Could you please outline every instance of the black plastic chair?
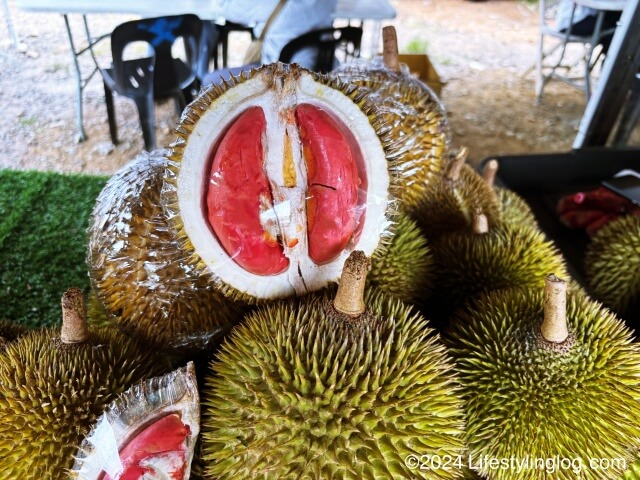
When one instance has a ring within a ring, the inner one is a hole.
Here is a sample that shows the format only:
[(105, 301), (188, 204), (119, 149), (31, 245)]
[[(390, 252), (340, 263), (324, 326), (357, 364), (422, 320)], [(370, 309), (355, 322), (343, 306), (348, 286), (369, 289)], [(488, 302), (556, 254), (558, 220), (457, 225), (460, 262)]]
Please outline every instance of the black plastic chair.
[(362, 34), (362, 27), (347, 26), (345, 27), (333, 27), (324, 29), (320, 29), (309, 32), (293, 39), (284, 46), (279, 56), (279, 60), (284, 63), (291, 63), (295, 54), (306, 48), (317, 48), (317, 54), (314, 65), (311, 69), (317, 72), (325, 73), (331, 71), (334, 67), (335, 60), (346, 62), (351, 59), (359, 57)]
[[(154, 99), (173, 98), (180, 113), (193, 98), (193, 94), (199, 89), (197, 71), (200, 55), (208, 55), (206, 47), (201, 40), (202, 30), (202, 22), (195, 14), (148, 18), (127, 22), (117, 26), (111, 36), (112, 66), (101, 70), (103, 78), (111, 139), (114, 144), (118, 144), (113, 98), (113, 91), (135, 101), (139, 114), (145, 148), (150, 151), (156, 148)], [(124, 59), (125, 47), (134, 42), (144, 42), (149, 45), (142, 58)], [(172, 48), (178, 39), (183, 39), (186, 59), (174, 58)]]

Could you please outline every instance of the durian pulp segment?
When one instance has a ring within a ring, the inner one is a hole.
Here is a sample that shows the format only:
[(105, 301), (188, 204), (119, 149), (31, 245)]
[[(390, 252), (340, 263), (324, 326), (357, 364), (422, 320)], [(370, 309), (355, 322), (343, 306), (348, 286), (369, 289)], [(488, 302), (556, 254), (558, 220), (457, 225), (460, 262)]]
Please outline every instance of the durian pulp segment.
[[(340, 92), (315, 81), (310, 73), (286, 77), (281, 81), (273, 81), (271, 70), (236, 85), (215, 100), (197, 122), (184, 149), (176, 181), (179, 211), (185, 232), (202, 262), (226, 284), (242, 292), (258, 298), (281, 298), (319, 289), (338, 278), (344, 261), (352, 250), (357, 249), (370, 256), (377, 247), (381, 236), (389, 226), (386, 216), (389, 200), (387, 195), (389, 182), (386, 159), (380, 140), (366, 115), (348, 98)], [(222, 247), (209, 226), (201, 203), (207, 187), (204, 181), (208, 176), (210, 146), (216, 146), (228, 127), (240, 113), (254, 106), (261, 108), (265, 116), (267, 125), (264, 140), (264, 168), (269, 179), (274, 205), (261, 211), (261, 219), (267, 233), (277, 237), (290, 264), (285, 272), (264, 277), (249, 273), (237, 265)], [(336, 259), (322, 265), (314, 264), (308, 257), (307, 224), (305, 205), (307, 178), (301, 150), (298, 130), (290, 121), (295, 106), (302, 104), (314, 105), (329, 113), (340, 123), (344, 124), (346, 135), (353, 135), (354, 145), (359, 146), (358, 156), (365, 161), (357, 167), (366, 187), (361, 202), (367, 212), (353, 212), (360, 217), (359, 233)]]

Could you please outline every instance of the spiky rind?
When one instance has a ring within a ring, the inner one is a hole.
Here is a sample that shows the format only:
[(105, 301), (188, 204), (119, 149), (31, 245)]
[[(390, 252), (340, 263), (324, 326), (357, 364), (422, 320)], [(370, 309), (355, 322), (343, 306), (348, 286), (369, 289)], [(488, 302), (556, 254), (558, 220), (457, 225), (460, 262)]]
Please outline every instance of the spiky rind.
[(89, 341), (83, 344), (65, 345), (59, 341), (59, 329), (51, 328), (31, 332), (8, 345), (0, 360), (0, 414), (4, 420), (0, 424), (0, 478), (32, 480), (51, 479), (66, 479), (74, 461), (73, 457), (83, 437), (107, 404), (132, 384), (150, 376), (162, 373), (167, 366), (142, 345), (112, 329), (94, 329)]
[(569, 290), (567, 301), (567, 325), (574, 342), (567, 349), (547, 348), (537, 340), (544, 313), (543, 289), (521, 287), (488, 293), (479, 297), (455, 314), (445, 340), (455, 358), (462, 383), (467, 414), (467, 439), (473, 463), (477, 468), (485, 458), (481, 473), (497, 480), (518, 478), (524, 480), (550, 479), (565, 480), (578, 478), (574, 468), (559, 468), (550, 473), (548, 466), (528, 467), (516, 472), (512, 469), (491, 469), (486, 459), (516, 459), (521, 462), (561, 458), (582, 460), (579, 478), (597, 480), (620, 478), (620, 465), (605, 469), (590, 469), (589, 459), (625, 459), (629, 465), (640, 442), (640, 345), (634, 343), (631, 332), (610, 312), (581, 293)]
[(428, 243), (418, 226), (407, 214), (402, 213), (397, 216), (394, 228), (394, 233), (384, 251), (372, 259), (372, 266), (368, 278), (370, 283), (389, 295), (409, 303), (417, 303), (429, 298), (433, 289), (433, 260)]
[(596, 298), (623, 316), (636, 308), (640, 307), (640, 216), (628, 215), (612, 221), (599, 230), (592, 238), (586, 249), (585, 258), (585, 272), (590, 293)]
[(111, 178), (99, 196), (94, 209), (89, 229), (88, 261), (93, 292), (98, 300), (93, 306), (103, 307), (109, 321), (117, 324), (120, 329), (162, 348), (180, 349), (185, 348), (205, 348), (222, 332), (241, 319), (245, 308), (225, 297), (212, 286), (208, 278), (194, 271), (173, 232), (160, 202), (164, 171), (167, 161), (161, 150), (152, 154), (142, 154), (119, 171)]
[(413, 215), (422, 230), (430, 241), (442, 235), (450, 232), (471, 227), (473, 215), (480, 210), (488, 219), (490, 228), (501, 220), (502, 208), (494, 190), (484, 180), (474, 168), (467, 164), (463, 164), (458, 179), (450, 180), (444, 175), (440, 175), (423, 197), (419, 207)]
[(535, 228), (539, 228), (536, 218), (531, 208), (523, 198), (513, 191), (509, 189), (500, 187), (493, 187), (501, 206), (502, 214), (502, 221), (509, 223), (520, 224), (526, 225)]
[(383, 122), (385, 134), (394, 141), (389, 145), (391, 153), (388, 157), (390, 169), (401, 181), (391, 191), (400, 201), (401, 208), (411, 213), (417, 209), (424, 194), (445, 164), (445, 157), (451, 142), (451, 134), (444, 108), (433, 91), (421, 81), (410, 76), (408, 71), (395, 72), (375, 63), (356, 62), (342, 67), (331, 73), (333, 77), (358, 86), (359, 92), (366, 92), (370, 99), (377, 105), (379, 117)]
[(257, 310), (235, 329), (211, 367), (203, 398), (203, 447), (208, 473), (216, 478), (306, 478), (383, 479), (422, 476), (426, 478), (459, 478), (460, 472), (454, 469), (440, 469), (428, 471), (411, 470), (405, 463), (406, 455), (430, 452), (457, 456), (465, 450), (461, 440), (464, 421), (450, 362), (440, 342), (423, 318), (408, 307), (379, 293), (367, 293), (366, 303), (373, 321), (347, 322), (332, 315), (329, 296), (312, 295), (298, 301), (282, 302)]
[(434, 259), (435, 283), (434, 297), (441, 303), (452, 308), (480, 292), (522, 285), (543, 286), (547, 275), (554, 273), (561, 278), (568, 278), (565, 262), (563, 256), (553, 243), (544, 236), (539, 230), (516, 224), (499, 223), (495, 225), (485, 234), (475, 234), (470, 231), (458, 231), (442, 236), (430, 245)]
[[(162, 196), (163, 205), (176, 236), (189, 263), (196, 271), (208, 276), (210, 283), (227, 297), (251, 305), (260, 304), (270, 300), (257, 298), (231, 286), (210, 270), (206, 263), (197, 252), (185, 229), (180, 211), (177, 181), (189, 137), (204, 114), (230, 89), (259, 75), (268, 78), (276, 79), (284, 75), (299, 76), (303, 74), (311, 75), (313, 80), (342, 93), (359, 108), (368, 119), (380, 141), (386, 154), (395, 141), (386, 130), (385, 122), (378, 114), (376, 105), (362, 92), (357, 87), (330, 76), (309, 71), (296, 64), (287, 65), (277, 62), (246, 71), (239, 75), (209, 86), (202, 90), (200, 94), (183, 112), (180, 123), (175, 132), (179, 138), (171, 145)], [(383, 248), (389, 236), (389, 232), (383, 232), (379, 249)], [(390, 172), (391, 186), (401, 181)], [(394, 207), (394, 202), (390, 200), (388, 212), (391, 217)]]
[(633, 463), (629, 464), (627, 469), (621, 479), (622, 480), (640, 480), (640, 458), (636, 458)]

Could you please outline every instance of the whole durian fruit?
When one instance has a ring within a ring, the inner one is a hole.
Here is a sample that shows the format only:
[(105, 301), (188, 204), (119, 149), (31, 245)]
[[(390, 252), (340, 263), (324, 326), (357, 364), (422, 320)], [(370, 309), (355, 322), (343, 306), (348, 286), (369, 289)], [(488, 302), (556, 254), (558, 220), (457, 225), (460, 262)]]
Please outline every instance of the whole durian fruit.
[(589, 292), (596, 298), (628, 320), (633, 320), (627, 317), (633, 312), (640, 312), (640, 216), (626, 215), (612, 221), (597, 231), (587, 246), (585, 256), (585, 271)]
[[(633, 341), (632, 332), (609, 311), (577, 290), (567, 290), (565, 282), (551, 274), (544, 288), (522, 287), (490, 292), (477, 298), (454, 315), (451, 327), (445, 336), (445, 341), (456, 361), (456, 367), (461, 379), (467, 415), (467, 441), (470, 451), (470, 465), (492, 480), (528, 480), (619, 479), (627, 465), (631, 464), (640, 445), (640, 345)], [(493, 459), (507, 459), (508, 468), (498, 467)], [(599, 460), (610, 461), (610, 469), (597, 468)]]
[(437, 96), (428, 86), (418, 79), (412, 77), (406, 66), (399, 65), (396, 32), (393, 26), (383, 27), (384, 62), (377, 59), (371, 62), (360, 61), (347, 63), (330, 73), (330, 76), (357, 86), (360, 92), (366, 92), (368, 96), (375, 104), (382, 118), (385, 132), (393, 139), (391, 143), (392, 153), (389, 158), (391, 172), (401, 180), (393, 189), (393, 194), (399, 199), (400, 208), (412, 214), (419, 208), (419, 204), (425, 192), (441, 173), (446, 163), (446, 157), (451, 141), (451, 134), (444, 108)]
[(192, 350), (205, 349), (232, 325), (241, 319), (246, 307), (226, 298), (211, 285), (211, 280), (195, 271), (179, 241), (174, 235), (161, 204), (161, 193), (164, 170), (167, 166), (166, 151), (161, 150), (151, 153), (143, 153), (119, 170), (107, 183), (98, 197), (90, 220), (88, 250), (88, 260), (92, 289), (89, 304), (94, 321), (102, 324), (111, 322), (125, 332), (161, 349)]
[(523, 285), (542, 286), (549, 271), (566, 278), (567, 272), (563, 256), (551, 241), (547, 239), (541, 231), (522, 225), (500, 222), (489, 228), (486, 216), (479, 212), (473, 218), (473, 227), (443, 235), (430, 245), (434, 261), (433, 268), (435, 273), (433, 298), (448, 311), (462, 304), (466, 299), (481, 292)]
[(252, 304), (307, 294), (337, 281), (344, 261), (353, 250), (362, 250), (368, 255), (375, 255), (389, 233), (391, 199), (388, 187), (392, 181), (386, 156), (387, 136), (380, 132), (382, 121), (377, 115), (374, 104), (353, 86), (306, 70), (294, 64), (273, 63), (223, 83), (209, 86), (185, 111), (176, 132), (180, 138), (173, 146), (163, 188), (163, 200), (192, 269), (208, 276), (211, 286), (233, 299)]
[(464, 421), (451, 364), (437, 337), (422, 316), (400, 302), (370, 290), (364, 295), (368, 259), (360, 252), (354, 252), (346, 262), (335, 299), (317, 294), (260, 308), (232, 331), (210, 369), (203, 395), (203, 452), (208, 475), (216, 479), (239, 478), (307, 479), (328, 478), (358, 479), (367, 478), (459, 478), (461, 472), (453, 467), (421, 471), (415, 461), (427, 454), (461, 456), (465, 448), (462, 439)]
[(536, 228), (539, 228), (534, 214), (531, 208), (523, 198), (513, 191), (504, 187), (495, 186), (495, 180), (499, 165), (497, 159), (492, 159), (486, 162), (482, 171), (482, 176), (488, 184), (493, 187), (501, 207), (501, 217), (502, 221), (508, 223), (521, 224)]
[(490, 227), (499, 222), (501, 218), (501, 206), (493, 189), (474, 168), (467, 164), (468, 149), (462, 148), (456, 155), (451, 157), (443, 172), (432, 185), (422, 198), (419, 208), (413, 215), (423, 232), (429, 240), (434, 240), (440, 236), (457, 230), (471, 228), (474, 214), (479, 208), (488, 219)]
[(9, 344), (0, 356), (0, 413), (3, 419), (0, 423), (0, 479), (49, 480), (66, 479), (74, 461), (73, 457), (83, 437), (106, 406), (131, 385), (145, 378), (162, 373), (169, 367), (149, 349), (112, 329), (87, 330), (82, 292), (75, 287), (66, 291), (62, 299), (63, 317), (61, 329), (49, 328), (29, 332)]

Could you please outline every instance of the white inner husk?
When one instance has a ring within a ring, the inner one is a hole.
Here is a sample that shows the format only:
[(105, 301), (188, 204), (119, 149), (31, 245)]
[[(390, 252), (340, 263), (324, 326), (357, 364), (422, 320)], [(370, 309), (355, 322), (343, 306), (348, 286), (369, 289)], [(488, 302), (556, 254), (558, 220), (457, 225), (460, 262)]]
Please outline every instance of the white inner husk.
[[(304, 73), (295, 81), (291, 75), (283, 84), (265, 82), (260, 74), (230, 89), (214, 102), (198, 121), (184, 150), (177, 179), (178, 202), (184, 228), (199, 256), (210, 269), (227, 284), (254, 297), (267, 299), (288, 297), (317, 290), (338, 279), (344, 262), (352, 250), (361, 250), (367, 255), (372, 255), (389, 225), (387, 217), (389, 178), (387, 171), (387, 161), (380, 141), (366, 115), (347, 97), (339, 91), (316, 82), (310, 74)], [(266, 173), (270, 181), (274, 204), (272, 209), (261, 214), (261, 221), (266, 230), (271, 230), (277, 222), (278, 233), (284, 240), (284, 253), (290, 261), (289, 269), (281, 274), (266, 276), (255, 275), (245, 270), (233, 261), (215, 237), (205, 217), (202, 200), (206, 190), (205, 181), (209, 176), (211, 146), (217, 145), (228, 126), (244, 111), (253, 106), (262, 107), (266, 118), (266, 134), (263, 140)], [(283, 120), (283, 112), (299, 104), (314, 104), (340, 120), (351, 132), (360, 148), (367, 185), (365, 212), (353, 212), (357, 215), (364, 213), (364, 224), (359, 227), (360, 234), (357, 242), (350, 242), (337, 259), (322, 265), (313, 264), (307, 253), (305, 198), (307, 187), (305, 166), (301, 156), (299, 134), (295, 125), (287, 125)], [(284, 188), (283, 168), (285, 129), (290, 137), (296, 170), (296, 188)], [(285, 246), (294, 243), (293, 239), (298, 239), (294, 247)]]

